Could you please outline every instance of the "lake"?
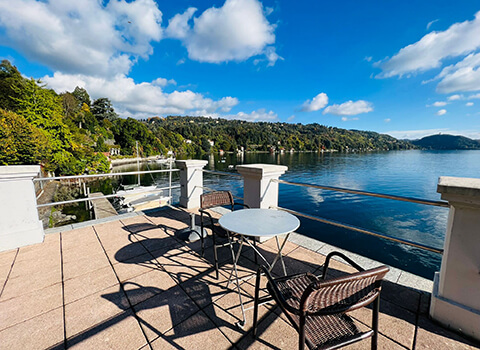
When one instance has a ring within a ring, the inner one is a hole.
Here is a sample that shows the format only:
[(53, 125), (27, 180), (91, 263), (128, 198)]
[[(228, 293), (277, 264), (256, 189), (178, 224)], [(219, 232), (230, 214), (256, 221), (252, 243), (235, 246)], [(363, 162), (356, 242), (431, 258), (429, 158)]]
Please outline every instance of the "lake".
[[(305, 153), (283, 154), (245, 154), (243, 158), (236, 155), (210, 156), (207, 168), (229, 172), (228, 165), (259, 163), (282, 164), (290, 169), (280, 178), (287, 181), (324, 185), (388, 194), (434, 200), (440, 200), (440, 196), (436, 191), (439, 176), (480, 177), (480, 150), (454, 151), (425, 151), (411, 150), (367, 153)], [(279, 191), (279, 206), (300, 212), (333, 220), (442, 249), (445, 235), (448, 209), (411, 203), (280, 184)], [(416, 274), (432, 279), (434, 272), (440, 269), (441, 255), (348, 230), (301, 218), (301, 226), (297, 231), (303, 234)], [(205, 174), (205, 182), (209, 187), (228, 189), (239, 197), (243, 197), (243, 185), (241, 180)]]
[[(208, 163), (206, 169), (233, 172), (228, 165), (263, 163), (287, 165), (289, 170), (280, 178), (287, 181), (298, 182), (362, 190), (379, 193), (433, 200), (440, 200), (440, 196), (436, 191), (438, 176), (480, 177), (480, 150), (456, 151), (425, 151), (411, 150), (367, 153), (305, 153), (281, 154), (249, 153), (242, 156), (232, 154), (204, 156)], [(279, 189), (279, 206), (307, 214), (321, 217), (439, 248), (443, 248), (448, 209), (411, 203), (280, 184)], [(440, 266), (441, 255), (348, 230), (338, 228), (301, 217), (301, 226), (297, 231), (305, 235), (431, 279)], [(204, 185), (210, 188), (231, 190), (235, 196), (243, 197), (243, 182), (241, 178), (204, 174)], [(142, 175), (142, 184), (148, 185), (153, 181), (151, 175)], [(155, 169), (160, 166), (142, 164), (142, 170)], [(122, 172), (136, 170), (136, 165), (122, 168)], [(136, 177), (132, 176), (127, 182), (136, 183)], [(178, 190), (174, 194), (174, 202), (178, 202)], [(167, 177), (163, 174), (161, 183), (166, 183)], [(178, 173), (173, 178), (174, 182), (178, 181)]]

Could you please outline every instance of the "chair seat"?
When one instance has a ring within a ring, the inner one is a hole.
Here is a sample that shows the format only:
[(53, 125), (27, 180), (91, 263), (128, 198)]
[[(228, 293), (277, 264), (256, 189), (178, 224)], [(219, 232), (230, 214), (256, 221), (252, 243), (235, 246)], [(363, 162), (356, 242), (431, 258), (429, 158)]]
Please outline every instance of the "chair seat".
[[(343, 313), (338, 314), (321, 316), (310, 316), (306, 318), (305, 331), (306, 340), (310, 348), (315, 349), (332, 349), (339, 345), (351, 342), (368, 337), (373, 333), (373, 331), (361, 332), (351, 318)], [(276, 300), (290, 319), (295, 324), (297, 329), (299, 328), (299, 316), (295, 313), (284, 307), (284, 303), (296, 310), (299, 309), (302, 296), (308, 286), (319, 278), (309, 273), (306, 273), (287, 277), (275, 279), (275, 283), (281, 295), (284, 300)], [(267, 288), (271, 295), (275, 295), (272, 287), (269, 281)]]

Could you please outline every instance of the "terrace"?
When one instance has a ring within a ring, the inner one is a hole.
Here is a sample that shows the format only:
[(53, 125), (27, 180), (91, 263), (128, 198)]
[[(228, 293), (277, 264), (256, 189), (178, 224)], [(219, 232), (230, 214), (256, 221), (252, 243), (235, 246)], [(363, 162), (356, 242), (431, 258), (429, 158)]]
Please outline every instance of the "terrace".
[[(200, 256), (200, 242), (188, 244), (176, 237), (177, 230), (187, 227), (190, 222), (190, 213), (197, 210), (169, 206), (156, 211), (133, 213), (47, 230), (43, 243), (24, 246), (0, 252), (0, 348), (19, 349), (48, 348), (143, 349), (224, 348), (253, 349), (281, 349), (297, 347), (298, 335), (274, 304), (260, 306), (259, 338), (255, 341), (251, 334), (253, 310), (247, 311), (247, 323), (243, 330), (234, 325), (242, 316), (234, 285), (226, 286), (229, 273), (232, 267), (229, 249), (220, 249), (221, 272), (219, 280), (215, 279), (211, 243), (208, 239), (205, 257)], [(431, 302), (432, 281), (421, 279), (398, 269), (392, 269), (383, 287), (381, 304), (379, 349), (436, 349), (447, 348), (478, 349), (480, 344), (470, 336), (464, 336), (437, 323), (428, 315)], [(293, 234), (283, 250), (288, 273), (308, 271), (318, 273), (327, 253), (336, 248), (298, 234)], [(244, 276), (257, 270), (252, 252), (247, 250), (240, 260), (240, 274)], [(254, 279), (242, 282), (241, 289), (247, 308), (253, 304)], [(267, 240), (258, 246), (266, 258), (272, 258), (275, 251), (274, 240)], [(351, 268), (336, 260), (330, 273), (336, 275), (352, 272)], [(360, 323), (370, 324), (370, 314), (364, 310), (356, 310), (353, 315)], [(349, 253), (362, 266), (367, 268), (379, 263)], [(369, 348), (369, 340), (349, 346), (353, 349)], [(280, 266), (276, 265), (273, 273), (280, 274)], [(195, 180), (191, 174), (187, 178), (191, 181)], [(184, 182), (183, 190), (189, 187)], [(187, 208), (191, 202), (183, 203)]]

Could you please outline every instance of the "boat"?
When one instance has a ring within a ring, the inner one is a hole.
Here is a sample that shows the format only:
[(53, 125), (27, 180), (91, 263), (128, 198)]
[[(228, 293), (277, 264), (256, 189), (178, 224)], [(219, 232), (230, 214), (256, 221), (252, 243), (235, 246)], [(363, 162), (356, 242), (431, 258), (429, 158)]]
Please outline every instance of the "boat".
[[(118, 213), (123, 213), (135, 211), (140, 211), (164, 206), (169, 204), (171, 200), (171, 197), (163, 195), (164, 190), (157, 185), (143, 186), (140, 183), (140, 175), (138, 175), (138, 184), (120, 185), (121, 189), (116, 191), (116, 199), (113, 204)], [(160, 158), (155, 161), (164, 161), (164, 163), (173, 162), (175, 158), (169, 157), (171, 158)], [(137, 159), (139, 159), (138, 146), (138, 142), (136, 143), (137, 151)], [(140, 169), (139, 165), (137, 160), (137, 167), (139, 171)]]
[(159, 189), (159, 186), (154, 185), (150, 186), (126, 185), (123, 190), (116, 191), (118, 198), (115, 202), (114, 205), (119, 213), (121, 213), (151, 209), (168, 205), (171, 197), (163, 195), (163, 190)]

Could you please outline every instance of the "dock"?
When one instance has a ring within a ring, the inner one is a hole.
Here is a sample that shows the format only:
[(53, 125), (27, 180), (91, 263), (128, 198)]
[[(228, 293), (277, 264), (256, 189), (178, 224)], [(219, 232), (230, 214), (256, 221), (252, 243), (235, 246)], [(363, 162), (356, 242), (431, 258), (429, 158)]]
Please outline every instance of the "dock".
[(94, 213), (95, 219), (100, 219), (104, 218), (118, 215), (118, 214), (110, 202), (105, 198), (100, 198), (94, 199), (97, 197), (102, 197), (105, 195), (104, 194), (100, 192), (97, 192), (89, 194), (89, 198), (93, 198), (90, 201), (92, 205)]

